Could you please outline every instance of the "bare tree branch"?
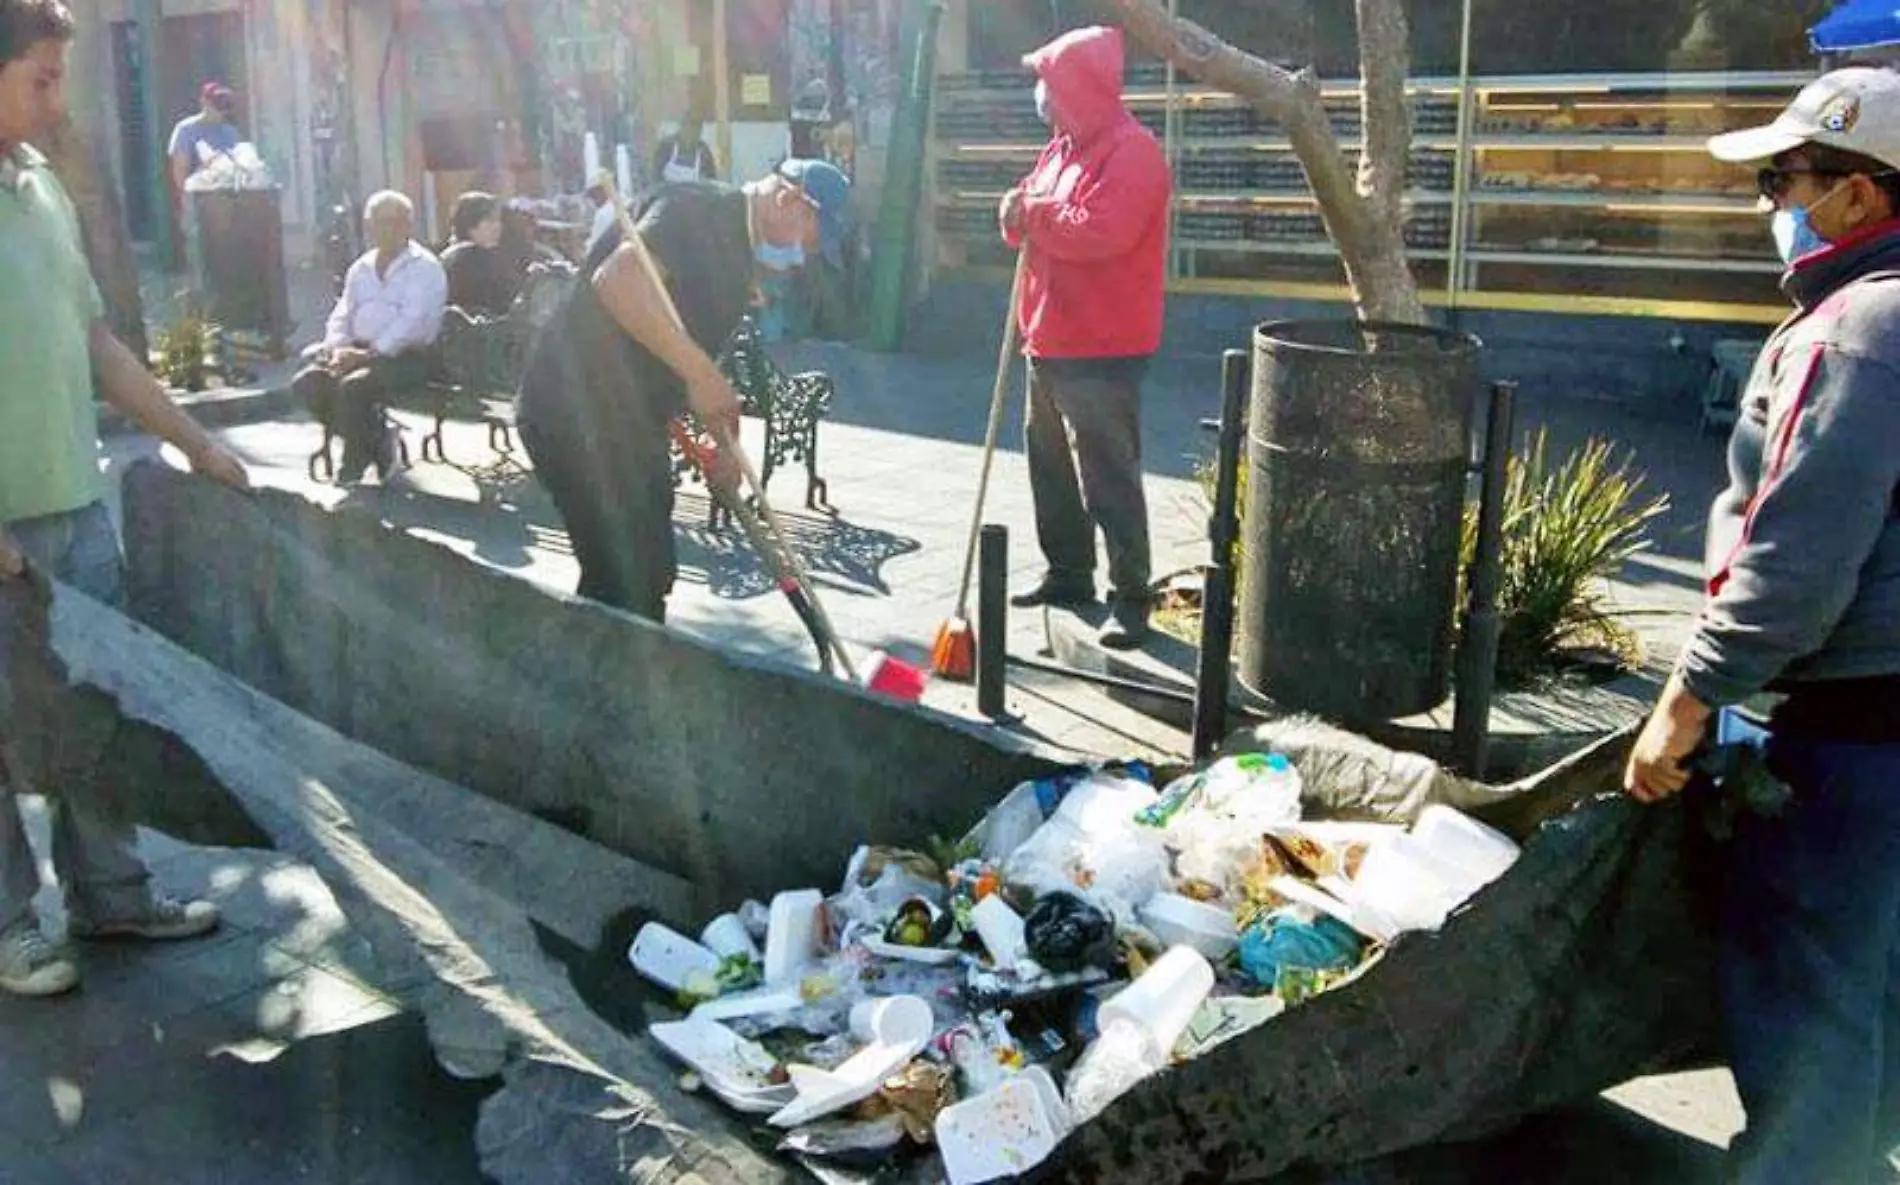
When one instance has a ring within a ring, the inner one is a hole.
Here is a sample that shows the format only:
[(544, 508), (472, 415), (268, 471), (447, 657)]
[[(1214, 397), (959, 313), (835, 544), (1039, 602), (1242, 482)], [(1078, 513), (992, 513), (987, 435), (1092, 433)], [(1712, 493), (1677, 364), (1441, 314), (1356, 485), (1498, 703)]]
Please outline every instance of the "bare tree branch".
[(1410, 65), (1408, 24), (1400, 0), (1356, 0), (1361, 59), (1364, 150), (1360, 167), (1361, 192), (1366, 196), (1375, 218), (1390, 225), (1402, 225), (1404, 192), (1412, 135), (1411, 115), (1406, 92)]
[[(1364, 66), (1368, 90), (1366, 173), (1364, 189), (1332, 128), (1317, 81), (1309, 71), (1291, 72), (1231, 45), (1194, 22), (1169, 16), (1159, 0), (1107, 0), (1133, 41), (1201, 83), (1235, 95), (1282, 124), (1314, 192), (1327, 230), (1340, 253), (1358, 313), (1368, 320), (1424, 323), (1424, 308), (1403, 247), (1402, 197), (1410, 134), (1405, 94), (1409, 57), (1407, 27), (1398, 0), (1359, 0), (1361, 20), (1377, 24), (1370, 37), (1362, 30), (1362, 52), (1381, 55)], [(1396, 92), (1398, 119), (1391, 118), (1389, 95)], [(1391, 165), (1391, 142), (1397, 135), (1396, 166)], [(1375, 89), (1382, 114), (1372, 117)], [(1396, 182), (1381, 181), (1395, 167)]]

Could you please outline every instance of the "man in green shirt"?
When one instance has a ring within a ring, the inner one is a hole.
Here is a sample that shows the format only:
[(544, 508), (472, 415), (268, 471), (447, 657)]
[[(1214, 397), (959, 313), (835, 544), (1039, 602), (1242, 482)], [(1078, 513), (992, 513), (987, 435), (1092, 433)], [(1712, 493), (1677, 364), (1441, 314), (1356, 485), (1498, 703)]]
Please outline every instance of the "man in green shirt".
[[(29, 562), (46, 574), (110, 604), (123, 598), (122, 558), (104, 503), (94, 390), (152, 434), (182, 450), (196, 471), (241, 488), (248, 485), (244, 467), (171, 402), (164, 389), (103, 323), (103, 306), (83, 252), (75, 208), (32, 141), (58, 129), (65, 117), (62, 83), (74, 19), (59, 0), (0, 0), (0, 582), (21, 579)], [(52, 799), (53, 865), (67, 893), (70, 935), (80, 938), (177, 939), (206, 933), (219, 921), (210, 902), (178, 902), (155, 890), (133, 849), (133, 831), (98, 817), (81, 787), (67, 786), (70, 797)], [(73, 960), (43, 935), (31, 903), (40, 885), (13, 788), (5, 783), (5, 737), (0, 735), (0, 990), (23, 995), (51, 995), (71, 989), (79, 977)]]

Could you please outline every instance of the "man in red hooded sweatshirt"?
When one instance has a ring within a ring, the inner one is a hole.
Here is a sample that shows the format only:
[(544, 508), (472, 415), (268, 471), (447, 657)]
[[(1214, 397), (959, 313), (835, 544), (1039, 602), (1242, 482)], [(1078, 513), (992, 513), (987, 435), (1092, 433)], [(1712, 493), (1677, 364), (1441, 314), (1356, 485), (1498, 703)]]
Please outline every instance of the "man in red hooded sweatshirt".
[(1150, 541), (1141, 460), (1140, 387), (1161, 338), (1172, 183), (1163, 148), (1122, 103), (1123, 34), (1109, 27), (1074, 30), (1023, 59), (1037, 75), (1037, 107), (1055, 134), (1031, 173), (1004, 198), (999, 213), (1004, 239), (1027, 256), (1019, 316), (1030, 373), (1027, 449), (1039, 540), (1049, 568), (1038, 587), (1012, 599), (1018, 607), (1087, 605), (1095, 600), (1095, 529), (1101, 528), (1106, 544), (1114, 616), (1101, 637), (1104, 646), (1137, 647), (1148, 637), (1151, 577)]

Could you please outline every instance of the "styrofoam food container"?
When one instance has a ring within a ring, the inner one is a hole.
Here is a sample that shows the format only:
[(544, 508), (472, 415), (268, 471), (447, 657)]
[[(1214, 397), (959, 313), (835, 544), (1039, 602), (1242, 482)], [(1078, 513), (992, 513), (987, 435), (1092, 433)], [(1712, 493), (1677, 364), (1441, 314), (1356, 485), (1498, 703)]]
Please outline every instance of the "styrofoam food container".
[(1367, 926), (1390, 931), (1388, 938), (1402, 931), (1437, 930), (1451, 913), (1477, 889), (1466, 872), (1437, 858), (1408, 834), (1370, 850), (1353, 885), (1354, 906)]
[(1174, 946), (1128, 987), (1102, 1004), (1098, 1014), (1098, 1025), (1104, 1032), (1117, 1020), (1131, 1021), (1146, 1030), (1159, 1050), (1172, 1049), (1214, 987), (1215, 974), (1207, 959), (1191, 946)]
[(1481, 887), (1503, 876), (1514, 864), (1521, 850), (1515, 842), (1500, 832), (1450, 807), (1435, 804), (1422, 812), (1412, 831), (1413, 838), (1436, 857), (1463, 870)]
[(911, 962), (931, 966), (945, 966), (956, 962), (963, 955), (959, 950), (941, 947), (916, 947), (888, 942), (876, 935), (869, 935), (859, 940), (859, 945), (872, 954), (881, 958)]
[(637, 972), (671, 991), (681, 991), (694, 975), (717, 975), (721, 961), (714, 952), (658, 922), (651, 922), (642, 927), (628, 951), (629, 962)]
[(866, 1043), (865, 1047), (831, 1072), (808, 1065), (793, 1064), (786, 1067), (796, 1097), (769, 1118), (772, 1125), (784, 1128), (797, 1127), (861, 1101), (876, 1092), (884, 1081), (923, 1051), (934, 1031), (934, 1014), (929, 1003), (917, 996), (897, 996), (864, 1001), (852, 1008), (851, 1027), (854, 1035)]
[(1046, 1069), (1035, 1067), (1016, 1075), (988, 1092), (946, 1108), (935, 1121), (936, 1140), (950, 1185), (969, 1185), (1019, 1176), (1046, 1159), (1061, 1141), (1068, 1128), (1066, 1107)]
[(1151, 898), (1139, 911), (1141, 919), (1156, 936), (1169, 946), (1190, 946), (1210, 961), (1217, 962), (1227, 957), (1238, 946), (1239, 934), (1232, 912), (1175, 893), (1160, 893)]
[(781, 892), (772, 900), (762, 977), (769, 986), (793, 981), (819, 955), (820, 915), (825, 895), (819, 889)]
[(770, 1076), (778, 1066), (764, 1047), (740, 1037), (722, 1024), (690, 1018), (684, 1021), (652, 1025), (647, 1032), (662, 1048), (699, 1074), (709, 1089), (735, 1109), (748, 1114), (770, 1115), (792, 1100), (794, 1092), (789, 1083), (771, 1083)]
[(700, 1004), (689, 1014), (693, 1020), (721, 1022), (755, 1017), (781, 1015), (798, 1011), (807, 1005), (798, 990), (778, 989), (762, 989), (742, 994), (726, 996)]
[(997, 968), (1007, 971), (1015, 970), (1020, 962), (1028, 957), (1026, 943), (1024, 919), (997, 894), (991, 894), (975, 904), (972, 913), (973, 924)]

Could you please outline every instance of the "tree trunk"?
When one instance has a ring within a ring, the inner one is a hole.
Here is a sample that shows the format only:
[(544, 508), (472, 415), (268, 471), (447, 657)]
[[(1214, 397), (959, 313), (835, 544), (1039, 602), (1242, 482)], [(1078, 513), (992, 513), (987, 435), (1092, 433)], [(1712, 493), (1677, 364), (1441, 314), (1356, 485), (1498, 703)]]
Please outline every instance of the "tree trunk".
[(86, 253), (107, 308), (107, 319), (116, 334), (141, 358), (148, 355), (137, 260), (130, 241), (119, 191), (107, 156), (100, 145), (70, 121), (41, 145), (78, 210)]
[(1233, 93), (1283, 125), (1314, 191), (1326, 228), (1341, 256), (1358, 314), (1367, 320), (1422, 324), (1428, 320), (1404, 242), (1404, 189), (1411, 142), (1410, 110), (1405, 91), (1409, 70), (1409, 30), (1400, 0), (1356, 0), (1362, 59), (1364, 148), (1357, 177), (1325, 111), (1317, 80), (1310, 71), (1290, 72), (1229, 44), (1194, 22), (1170, 16), (1159, 0), (1105, 0), (1121, 17), (1131, 39), (1200, 83)]

